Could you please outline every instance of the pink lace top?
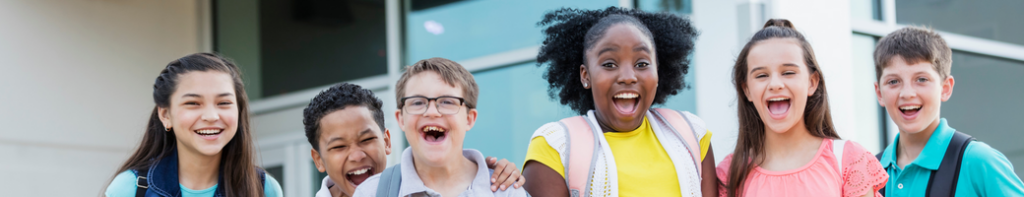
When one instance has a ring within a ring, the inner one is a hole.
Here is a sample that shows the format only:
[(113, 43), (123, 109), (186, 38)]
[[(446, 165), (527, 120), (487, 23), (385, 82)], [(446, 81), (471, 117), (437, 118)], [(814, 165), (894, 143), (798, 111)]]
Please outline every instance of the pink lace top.
[[(838, 170), (836, 157), (833, 153), (833, 140), (825, 139), (822, 143), (815, 157), (806, 165), (796, 169), (784, 171), (771, 171), (758, 167), (752, 169), (745, 182), (743, 192), (745, 196), (830, 196), (841, 197), (863, 196), (871, 192), (877, 197), (882, 195), (878, 192), (885, 184), (888, 179), (888, 175), (877, 159), (860, 145), (851, 141), (846, 141), (843, 151), (842, 166), (842, 171)], [(732, 157), (730, 153), (717, 167), (717, 176), (724, 183), (728, 184), (728, 170)], [(725, 187), (719, 187), (721, 197), (727, 195)]]

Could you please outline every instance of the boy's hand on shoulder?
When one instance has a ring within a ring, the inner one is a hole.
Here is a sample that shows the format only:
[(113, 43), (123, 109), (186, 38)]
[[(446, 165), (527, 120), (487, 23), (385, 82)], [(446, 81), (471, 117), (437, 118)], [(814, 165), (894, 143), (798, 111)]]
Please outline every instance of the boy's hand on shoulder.
[(522, 176), (515, 164), (505, 159), (498, 160), (494, 157), (486, 157), (485, 160), (488, 167), (494, 170), (494, 174), (492, 174), (491, 179), (491, 191), (498, 191), (498, 189), (505, 190), (511, 187), (518, 188), (525, 184), (525, 180)]

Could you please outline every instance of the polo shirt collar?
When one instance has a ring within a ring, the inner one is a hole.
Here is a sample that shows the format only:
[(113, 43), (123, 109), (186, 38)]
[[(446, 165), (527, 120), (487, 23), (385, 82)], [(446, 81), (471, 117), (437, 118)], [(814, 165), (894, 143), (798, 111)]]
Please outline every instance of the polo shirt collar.
[[(433, 193), (437, 193), (426, 187), (416, 171), (413, 161), (411, 147), (407, 147), (403, 152), (402, 161), (408, 161), (400, 163), (400, 168), (402, 175), (402, 180), (400, 184), (399, 196), (410, 196), (411, 194), (424, 192)], [(471, 196), (489, 196), (493, 193), (490, 190), (490, 171), (485, 161), (482, 153), (473, 149), (463, 149), (462, 153), (464, 157), (476, 163), (478, 168), (475, 177), (467, 190)]]
[[(946, 118), (941, 118), (939, 124), (934, 131), (920, 154), (910, 165), (916, 165), (931, 170), (937, 170), (945, 154), (947, 148), (955, 130), (949, 126), (948, 126)], [(880, 163), (887, 168), (898, 166), (896, 154), (896, 149), (898, 145), (900, 134), (897, 134), (894, 143), (895, 145), (887, 147), (884, 152)]]

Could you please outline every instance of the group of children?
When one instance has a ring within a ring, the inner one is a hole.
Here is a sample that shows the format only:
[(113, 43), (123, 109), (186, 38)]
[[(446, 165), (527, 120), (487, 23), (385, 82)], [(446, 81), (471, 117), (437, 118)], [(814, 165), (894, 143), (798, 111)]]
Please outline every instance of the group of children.
[[(581, 115), (541, 125), (531, 138), (522, 172), (511, 162), (484, 157), (479, 151), (462, 147), (465, 137), (475, 124), (479, 89), (471, 73), (454, 61), (441, 58), (424, 59), (408, 67), (397, 83), (395, 117), (410, 146), (401, 152), (402, 163), (387, 167), (386, 155), (391, 154), (390, 132), (384, 125), (382, 103), (371, 91), (346, 83), (334, 85), (313, 98), (303, 112), (303, 123), (317, 170), (328, 173), (317, 196), (807, 196), (1024, 196), (1024, 186), (1006, 157), (988, 145), (950, 127), (939, 114), (941, 104), (952, 96), (951, 50), (935, 31), (916, 27), (904, 27), (882, 38), (875, 49), (876, 95), (900, 130), (894, 143), (877, 156), (852, 141), (842, 140), (832, 123), (824, 77), (811, 46), (789, 20), (772, 19), (745, 44), (737, 58), (732, 75), (738, 100), (739, 133), (735, 150), (716, 166), (709, 132), (700, 118), (689, 112), (651, 107), (682, 91), (697, 33), (688, 19), (674, 15), (611, 7), (603, 10), (560, 9), (546, 14), (541, 22), (546, 38), (537, 59), (539, 65), (547, 65), (547, 78), (551, 95)], [(281, 196), (280, 184), (255, 165), (246, 94), (236, 66), (215, 54), (199, 53), (173, 61), (159, 74), (154, 85), (154, 108), (141, 145), (119, 171), (106, 190), (106, 196)]]

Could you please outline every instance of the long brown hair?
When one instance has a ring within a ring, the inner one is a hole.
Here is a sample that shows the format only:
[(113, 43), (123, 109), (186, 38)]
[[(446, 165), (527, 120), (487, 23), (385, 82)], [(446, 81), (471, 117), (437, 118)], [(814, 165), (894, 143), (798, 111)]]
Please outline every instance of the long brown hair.
[(255, 163), (253, 138), (250, 131), (248, 101), (238, 68), (232, 61), (211, 53), (196, 53), (175, 60), (167, 64), (156, 79), (153, 86), (153, 98), (156, 105), (151, 113), (142, 142), (131, 156), (115, 173), (120, 173), (127, 170), (134, 170), (147, 169), (152, 165), (176, 150), (176, 138), (173, 132), (167, 132), (159, 118), (158, 108), (170, 108), (170, 97), (176, 89), (178, 76), (193, 71), (220, 71), (231, 75), (239, 111), (238, 130), (235, 135), (225, 146), (221, 151), (220, 171), (225, 195), (233, 197), (264, 196), (262, 182), (257, 172), (258, 168)]
[(774, 38), (789, 38), (797, 40), (803, 50), (804, 61), (811, 73), (810, 77), (815, 77), (818, 81), (817, 90), (813, 95), (809, 96), (803, 116), (807, 128), (811, 135), (824, 138), (840, 139), (834, 128), (830, 113), (825, 82), (810, 44), (793, 26), (791, 22), (785, 19), (771, 19), (765, 24), (763, 29), (755, 33), (751, 39), (740, 52), (733, 69), (733, 82), (735, 86), (738, 98), (739, 133), (728, 173), (728, 183), (724, 185), (727, 189), (729, 197), (740, 196), (741, 189), (746, 178), (752, 169), (764, 161), (765, 150), (765, 124), (761, 119), (754, 104), (743, 99), (745, 94), (744, 88), (747, 81), (746, 77), (748, 73), (747, 57), (752, 47), (761, 41)]

